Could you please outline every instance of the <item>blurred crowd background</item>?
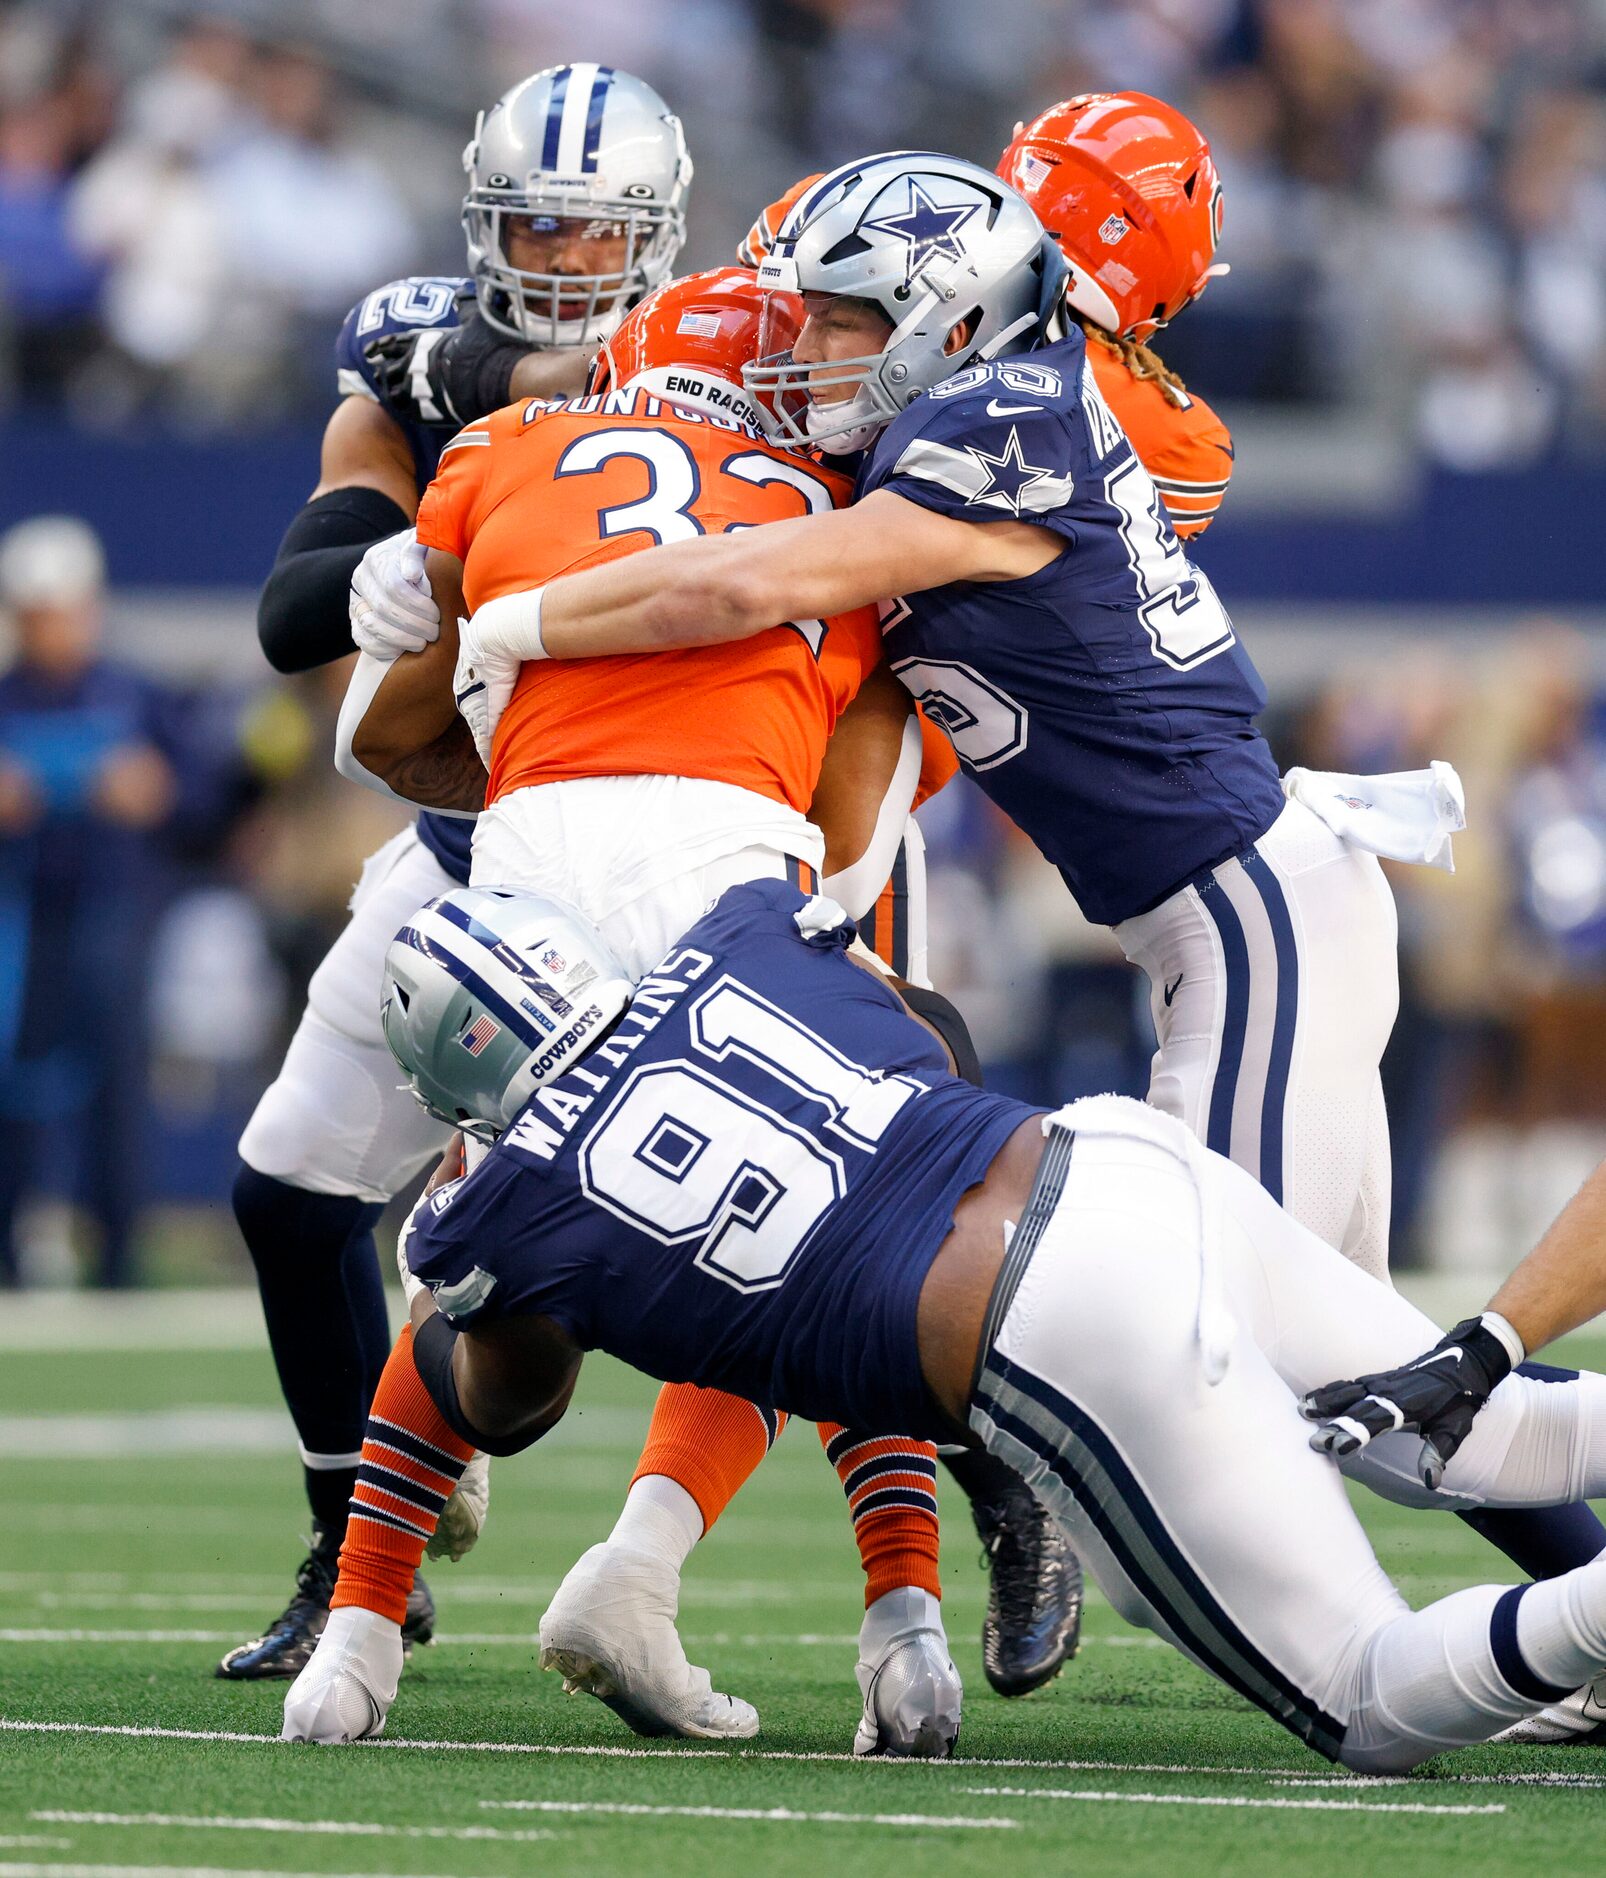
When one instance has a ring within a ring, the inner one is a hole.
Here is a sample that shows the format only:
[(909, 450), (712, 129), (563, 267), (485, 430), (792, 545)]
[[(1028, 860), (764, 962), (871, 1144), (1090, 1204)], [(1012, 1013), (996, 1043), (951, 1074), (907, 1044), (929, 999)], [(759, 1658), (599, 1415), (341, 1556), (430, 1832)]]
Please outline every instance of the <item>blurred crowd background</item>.
[[(216, 3), (0, 1), (0, 527), (49, 511), (87, 516), (92, 533), (0, 546), (9, 666), (0, 689), (0, 1281), (193, 1279), (244, 1272), (224, 1202), (238, 1128), (272, 1069), (363, 857), (395, 823), (327, 763), (342, 673), (274, 681), (254, 646), (253, 588), (315, 476), (318, 431), (334, 400), (331, 342), (349, 305), (393, 275), (461, 271), (460, 156), (476, 111), (524, 73), (567, 58), (597, 58), (647, 77), (683, 116), (696, 165), (686, 266), (723, 261), (757, 209), (799, 175), (876, 147), (940, 147), (992, 164), (1017, 120), (1087, 88), (1144, 88), (1186, 108), (1210, 135), (1225, 184), (1224, 277), (1157, 346), (1234, 427), (1240, 462), (1222, 518), (1198, 549), (1272, 686), (1268, 729), (1285, 762), (1378, 771), (1449, 757), (1466, 779), (1472, 819), (1453, 877), (1399, 870), (1404, 1004), (1387, 1071), (1396, 1151), (1396, 1258), (1477, 1267), (1510, 1262), (1606, 1145), (1606, 638), (1594, 549), (1606, 496), (1606, 2), (1597, 0), (718, 0), (228, 0)], [(968, 1013), (996, 1084), (1044, 1102), (1104, 1087), (1142, 1092), (1151, 1033), (1134, 977), (1029, 851), (963, 782), (929, 806), (935, 976)], [(72, 688), (83, 724), (68, 752), (29, 748), (29, 700), (38, 685)], [(49, 599), (31, 582), (64, 556), (73, 577)]]

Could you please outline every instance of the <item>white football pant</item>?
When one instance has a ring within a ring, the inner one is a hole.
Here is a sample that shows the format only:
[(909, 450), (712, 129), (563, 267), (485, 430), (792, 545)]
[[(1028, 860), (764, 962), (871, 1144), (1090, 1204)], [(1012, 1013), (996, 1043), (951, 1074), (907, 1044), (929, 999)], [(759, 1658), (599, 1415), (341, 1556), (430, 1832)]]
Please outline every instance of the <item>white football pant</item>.
[(452, 1131), (425, 1113), (410, 1093), (380, 1030), (380, 1003), (384, 956), (395, 934), (420, 905), (457, 885), (410, 825), (368, 858), (353, 894), (349, 922), (312, 977), (304, 1013), (277, 1077), (260, 1099), (239, 1143), (240, 1158), (258, 1172), (311, 1192), (386, 1202), (443, 1152)]
[[(1329, 1757), (1354, 1768), (1400, 1771), (1443, 1749), (1486, 1738), (1579, 1686), (1606, 1665), (1606, 1558), (1540, 1585), (1468, 1589), (1413, 1614), (1385, 1574), (1349, 1504), (1338, 1466), (1312, 1450), (1295, 1398), (1320, 1383), (1398, 1365), (1438, 1341), (1438, 1328), (1388, 1287), (1376, 1283), (1281, 1210), (1245, 1172), (1213, 1155), (1201, 1156), (1218, 1211), (1213, 1285), (1204, 1284), (1198, 1190), (1184, 1163), (1149, 1141), (1072, 1134), (1089, 1104), (1074, 1104), (1056, 1116), (1032, 1206), (1010, 1246), (969, 1421), (987, 1447), (1029, 1478), (1123, 1617), (1157, 1633)], [(1447, 1507), (1543, 1505), (1606, 1493), (1606, 1379), (1586, 1373), (1567, 1383), (1509, 1377), (1494, 1393), (1434, 1496), (1415, 1477), (1416, 1435), (1390, 1434), (1345, 1463), (1345, 1471), (1398, 1501)], [(1212, 1387), (1206, 1363), (1213, 1342), (1227, 1364)]]
[(530, 786), (504, 796), (477, 819), (471, 873), (474, 886), (513, 888), (542, 894), (568, 905), (599, 930), (632, 979), (645, 975), (725, 890), (748, 881), (782, 877), (812, 888), (824, 858), (823, 836), (801, 813), (752, 791), (713, 781), (667, 776), (643, 775), (587, 778)]
[(1389, 1140), (1379, 1069), (1398, 1006), (1397, 922), (1392, 893), (1376, 857), (1344, 842), (1302, 804), (1291, 802), (1248, 855), (1226, 862), (1148, 912), (1113, 929), (1128, 958), (1146, 972), (1159, 1047), (1153, 1061), (1148, 1102), (1187, 1124), (1202, 1141), (1246, 1170), (1303, 1225), (1376, 1278), (1386, 1278), (1391, 1184)]

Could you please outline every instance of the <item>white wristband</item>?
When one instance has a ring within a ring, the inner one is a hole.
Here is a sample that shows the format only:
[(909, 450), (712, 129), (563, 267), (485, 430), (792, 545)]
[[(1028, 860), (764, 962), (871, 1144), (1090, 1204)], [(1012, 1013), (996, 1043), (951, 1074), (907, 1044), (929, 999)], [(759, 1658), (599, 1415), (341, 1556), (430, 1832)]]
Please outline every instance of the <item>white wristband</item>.
[(481, 653), (489, 655), (501, 654), (524, 662), (549, 658), (542, 635), (541, 614), (544, 588), (537, 587), (530, 590), (508, 594), (486, 602), (475, 611), (472, 621), (472, 638)]
[(1481, 1315), (1480, 1321), (1485, 1328), (1500, 1341), (1507, 1351), (1514, 1369), (1525, 1360), (1527, 1354), (1522, 1340), (1519, 1334), (1506, 1318), (1496, 1312), (1485, 1310)]

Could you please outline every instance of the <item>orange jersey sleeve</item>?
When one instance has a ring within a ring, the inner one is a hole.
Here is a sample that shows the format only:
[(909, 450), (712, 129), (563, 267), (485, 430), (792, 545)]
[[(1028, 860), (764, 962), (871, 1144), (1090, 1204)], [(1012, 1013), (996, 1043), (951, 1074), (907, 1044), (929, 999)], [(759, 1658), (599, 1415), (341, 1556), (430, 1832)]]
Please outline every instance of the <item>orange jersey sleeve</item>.
[(1184, 407), (1174, 406), (1156, 382), (1135, 378), (1116, 353), (1093, 341), (1086, 350), (1098, 387), (1160, 493), (1175, 532), (1185, 540), (1203, 533), (1214, 519), (1225, 496), (1234, 466), (1231, 433), (1203, 399), (1186, 392)]
[[(465, 597), (469, 606), (667, 541), (743, 528), (841, 506), (852, 492), (848, 479), (734, 421), (683, 410), (646, 393), (624, 392), (554, 405), (511, 406), (472, 428), (488, 439), (448, 453), (420, 511), (419, 538), (442, 549), (463, 542)], [(878, 616), (869, 606), (838, 618), (778, 627), (728, 645), (623, 657), (526, 663), (494, 739), (487, 802), (520, 787), (590, 776), (651, 773), (699, 777), (744, 787), (804, 811), (812, 800), (829, 732), (881, 655)]]
[(922, 764), (912, 807), (917, 808), (943, 788), (958, 772), (960, 765), (948, 734), (928, 717), (924, 709), (916, 705), (922, 736)]
[(482, 420), (462, 430), (443, 448), (433, 479), (420, 501), (414, 526), (419, 543), (464, 559), (483, 491), (491, 436), (488, 420)]
[(806, 176), (793, 185), (786, 193), (762, 210), (737, 250), (738, 264), (757, 268), (769, 254), (785, 216), (806, 191), (822, 179), (824, 171)]

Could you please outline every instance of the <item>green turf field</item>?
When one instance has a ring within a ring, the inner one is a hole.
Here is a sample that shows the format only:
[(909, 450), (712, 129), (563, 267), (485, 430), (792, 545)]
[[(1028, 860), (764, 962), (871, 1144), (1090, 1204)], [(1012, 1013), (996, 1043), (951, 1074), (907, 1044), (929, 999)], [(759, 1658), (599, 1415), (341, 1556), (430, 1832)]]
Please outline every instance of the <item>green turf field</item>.
[[(325, 1750), (276, 1744), (283, 1685), (224, 1685), (209, 1674), (223, 1647), (257, 1631), (284, 1601), (302, 1513), (293, 1452), (276, 1453), (276, 1391), (260, 1349), (172, 1349), (0, 1349), (0, 1488), (0, 1878), (65, 1878), (82, 1871), (456, 1874), (909, 1872), (1252, 1873), (1358, 1870), (1385, 1874), (1598, 1871), (1606, 1816), (1606, 1754), (1482, 1749), (1445, 1757), (1411, 1780), (1368, 1782), (1335, 1772), (1257, 1712), (1092, 1601), (1082, 1655), (1048, 1692), (1007, 1705), (986, 1691), (976, 1642), (985, 1583), (954, 1494), (946, 1550), (949, 1626), (969, 1696), (960, 1759), (946, 1764), (856, 1764), (847, 1756), (858, 1708), (851, 1674), (860, 1601), (856, 1560), (837, 1484), (810, 1430), (795, 1425), (689, 1568), (681, 1622), (693, 1656), (762, 1710), (763, 1734), (744, 1751), (638, 1743), (611, 1714), (536, 1671), (533, 1630), (561, 1571), (610, 1525), (644, 1425), (650, 1385), (597, 1360), (564, 1430), (542, 1449), (497, 1466), (490, 1528), (471, 1560), (433, 1570), (443, 1638), (414, 1658), (381, 1745)], [(1458, 1522), (1372, 1503), (1363, 1510), (1384, 1557), (1414, 1602), (1510, 1570)], [(1577, 1341), (1570, 1354), (1606, 1366), (1606, 1340)]]

